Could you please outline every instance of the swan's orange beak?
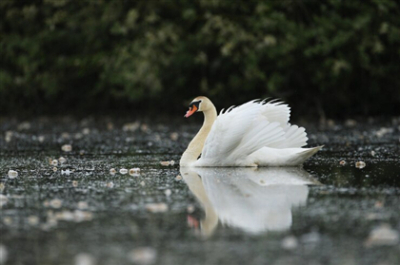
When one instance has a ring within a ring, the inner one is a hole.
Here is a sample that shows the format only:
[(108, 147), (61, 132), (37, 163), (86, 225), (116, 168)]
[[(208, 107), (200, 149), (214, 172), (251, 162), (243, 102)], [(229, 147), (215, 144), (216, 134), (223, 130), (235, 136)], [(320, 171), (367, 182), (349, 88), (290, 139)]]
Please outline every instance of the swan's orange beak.
[(198, 110), (198, 109), (196, 105), (191, 105), (193, 106), (189, 107), (189, 109), (184, 116), (184, 117), (188, 118), (189, 117)]

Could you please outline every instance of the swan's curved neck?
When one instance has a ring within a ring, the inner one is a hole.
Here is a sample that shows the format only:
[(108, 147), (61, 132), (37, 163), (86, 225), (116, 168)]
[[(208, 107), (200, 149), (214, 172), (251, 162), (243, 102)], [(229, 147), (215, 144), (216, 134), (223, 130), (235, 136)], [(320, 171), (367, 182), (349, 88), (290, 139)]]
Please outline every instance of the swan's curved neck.
[(193, 138), (185, 152), (183, 154), (180, 161), (180, 166), (189, 166), (195, 162), (196, 162), (201, 153), (203, 149), (204, 144), (213, 124), (217, 117), (217, 113), (215, 107), (213, 106), (209, 110), (203, 111), (204, 115), (204, 121), (203, 125), (199, 131), (194, 138)]

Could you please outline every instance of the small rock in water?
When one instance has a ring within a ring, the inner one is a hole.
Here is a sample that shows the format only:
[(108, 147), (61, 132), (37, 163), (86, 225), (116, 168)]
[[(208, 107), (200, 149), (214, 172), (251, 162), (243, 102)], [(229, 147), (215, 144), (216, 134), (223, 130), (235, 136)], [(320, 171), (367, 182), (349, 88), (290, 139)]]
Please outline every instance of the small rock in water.
[(113, 182), (109, 182), (109, 184), (108, 182), (106, 186), (109, 188), (113, 188), (114, 187), (114, 183)]
[(8, 258), (8, 252), (6, 247), (2, 244), (0, 244), (0, 264), (6, 264), (6, 262)]
[(15, 178), (18, 176), (18, 172), (13, 170), (9, 170), (8, 172), (8, 176), (10, 179), (14, 179)]
[(84, 128), (82, 131), (83, 134), (86, 135), (90, 134), (90, 129), (88, 128)]
[(346, 161), (344, 160), (342, 160), (338, 163), (342, 166), (346, 165)]
[(61, 157), (57, 160), (61, 163), (59, 164), (64, 164), (66, 161), (67, 160), (63, 157)]
[(78, 208), (82, 210), (83, 209), (87, 209), (88, 207), (88, 203), (84, 201), (79, 201), (77, 207), (78, 205)]
[(379, 246), (384, 246), (382, 245), (390, 246), (397, 245), (399, 242), (399, 235), (398, 231), (391, 228), (389, 224), (383, 224), (378, 227), (372, 230), (367, 240), (366, 240), (364, 244), (366, 247)]
[(170, 136), (171, 140), (176, 141), (178, 140), (179, 136), (180, 135), (176, 132), (174, 132), (170, 134)]
[(356, 121), (352, 119), (347, 119), (345, 122), (345, 126), (349, 127), (353, 127), (357, 125), (357, 121)]
[(172, 193), (170, 189), (169, 189), (168, 189), (164, 191), (164, 193), (168, 198)]
[(128, 131), (132, 132), (138, 129), (140, 125), (139, 122), (136, 122), (132, 123), (128, 123), (123, 125), (122, 130), (124, 131)]
[(146, 205), (146, 210), (153, 213), (166, 212), (168, 209), (168, 205), (164, 203), (150, 203)]
[(145, 265), (149, 265), (155, 263), (157, 257), (157, 253), (155, 249), (150, 247), (140, 247), (142, 248), (137, 248), (133, 250), (129, 253), (129, 257), (132, 262), (138, 264)]
[(72, 151), (72, 146), (68, 144), (64, 145), (61, 147), (61, 150), (65, 152), (69, 152)]
[(193, 213), (195, 209), (196, 208), (192, 205), (189, 205), (187, 208), (187, 212), (189, 213)]
[(177, 175), (175, 179), (178, 180), (182, 180), (182, 177), (179, 175)]
[(110, 174), (113, 175), (117, 174), (116, 173), (116, 170), (113, 168), (110, 169)]
[(51, 200), (49, 205), (54, 208), (60, 208), (62, 205), (62, 200), (58, 199), (55, 199)]
[(356, 161), (356, 165), (355, 163), (356, 168), (362, 169), (363, 168), (366, 166), (366, 163), (362, 161), (358, 161), (357, 163)]
[(37, 216), (32, 215), (28, 217), (28, 222), (29, 224), (34, 226), (38, 224), (39, 223), (39, 219), (38, 216)]
[(74, 221), (76, 222), (89, 221), (93, 219), (93, 214), (91, 212), (79, 210), (75, 210), (74, 213)]
[(58, 168), (57, 170), (57, 167), (54, 167), (52, 168), (53, 172), (57, 172)]
[(298, 241), (296, 237), (292, 236), (288, 236), (284, 238), (281, 243), (282, 248), (289, 250), (290, 250), (294, 249), (298, 247)]
[(10, 142), (12, 140), (13, 132), (11, 131), (6, 131), (5, 136), (5, 140), (6, 142)]
[(124, 174), (123, 175), (128, 173), (128, 170), (124, 168), (123, 168), (119, 170), (120, 174)]
[(58, 160), (55, 159), (51, 161), (51, 165), (56, 166), (58, 165)]
[(141, 187), (142, 186), (145, 186), (146, 185), (144, 181), (140, 182)]
[(131, 168), (129, 171), (129, 175), (134, 176), (139, 176), (140, 170), (140, 168)]
[(93, 256), (89, 254), (85, 253), (81, 253), (75, 256), (75, 265), (95, 265), (95, 260)]
[(77, 187), (78, 185), (78, 181), (74, 180), (73, 182), (72, 180), (72, 185), (73, 187)]
[(371, 151), (371, 155), (374, 157), (376, 154), (376, 152), (375, 151)]
[(66, 175), (70, 175), (71, 173), (72, 172), (68, 169), (64, 170), (61, 170), (61, 174), (64, 175), (65, 174)]
[(175, 161), (173, 160), (169, 161), (162, 161), (159, 163), (163, 166), (171, 166), (169, 165), (173, 166), (175, 163)]

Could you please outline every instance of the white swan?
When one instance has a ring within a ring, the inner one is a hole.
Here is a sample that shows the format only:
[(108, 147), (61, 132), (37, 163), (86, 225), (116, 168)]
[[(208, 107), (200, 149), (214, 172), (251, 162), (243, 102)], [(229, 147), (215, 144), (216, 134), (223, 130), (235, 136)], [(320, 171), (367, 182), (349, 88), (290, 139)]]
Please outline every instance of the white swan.
[(201, 236), (208, 237), (213, 234), (219, 223), (225, 226), (237, 228), (251, 234), (257, 234), (269, 231), (286, 231), (292, 226), (292, 208), (306, 205), (308, 194), (308, 185), (321, 185), (315, 180), (304, 169), (293, 167), (275, 167), (254, 169), (250, 168), (199, 168), (181, 167), (181, 175), (191, 191), (196, 197), (205, 211), (205, 217), (200, 220)]
[(214, 105), (208, 98), (201, 96), (196, 98), (190, 103), (186, 118), (197, 112), (204, 112), (204, 122), (202, 127), (190, 143), (180, 160), (180, 166), (208, 167), (229, 166), (245, 167), (250, 166), (295, 166), (300, 165), (323, 147), (301, 148), (308, 142), (305, 129), (289, 123), (290, 113), (289, 106), (278, 101), (264, 101), (254, 100), (237, 107), (230, 107), (227, 111), (222, 110), (218, 116)]

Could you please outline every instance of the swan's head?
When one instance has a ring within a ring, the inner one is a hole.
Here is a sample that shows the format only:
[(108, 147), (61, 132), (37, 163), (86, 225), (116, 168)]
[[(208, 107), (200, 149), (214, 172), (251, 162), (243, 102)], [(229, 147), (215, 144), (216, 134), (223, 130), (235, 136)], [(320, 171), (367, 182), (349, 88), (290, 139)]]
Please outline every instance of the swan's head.
[(189, 105), (189, 109), (186, 113), (184, 117), (186, 117), (186, 118), (190, 116), (196, 112), (201, 112), (206, 111), (212, 108), (213, 106), (213, 105), (210, 100), (206, 97), (202, 96), (199, 96), (192, 100), (192, 101)]

